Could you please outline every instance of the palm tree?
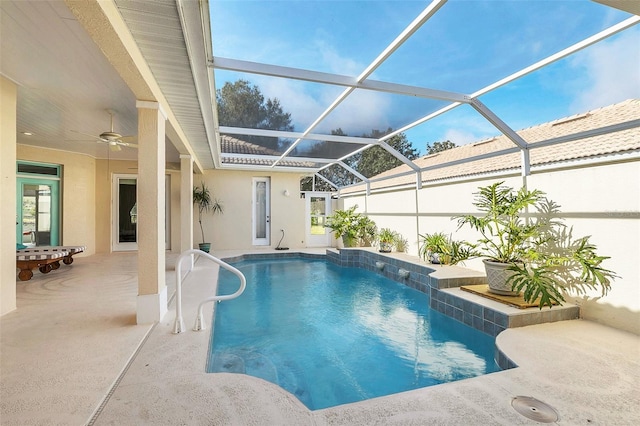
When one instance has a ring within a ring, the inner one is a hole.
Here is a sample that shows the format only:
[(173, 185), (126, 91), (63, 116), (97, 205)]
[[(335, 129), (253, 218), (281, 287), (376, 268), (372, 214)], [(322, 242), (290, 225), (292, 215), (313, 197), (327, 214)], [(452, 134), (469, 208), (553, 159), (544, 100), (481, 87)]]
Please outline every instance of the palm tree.
[(200, 185), (193, 188), (193, 202), (197, 205), (198, 209), (199, 219), (198, 219), (201, 230), (203, 244), (206, 244), (204, 234), (202, 222), (202, 217), (204, 212), (220, 213), (223, 214), (223, 207), (219, 200), (212, 198), (209, 188), (208, 188), (203, 181)]

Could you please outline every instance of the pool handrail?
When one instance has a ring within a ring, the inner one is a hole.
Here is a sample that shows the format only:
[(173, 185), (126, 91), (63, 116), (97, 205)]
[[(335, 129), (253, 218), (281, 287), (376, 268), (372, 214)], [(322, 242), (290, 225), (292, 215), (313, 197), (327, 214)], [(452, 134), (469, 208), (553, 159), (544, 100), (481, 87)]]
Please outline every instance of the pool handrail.
[(244, 291), (246, 287), (246, 278), (242, 272), (230, 265), (206, 252), (196, 249), (190, 249), (183, 252), (176, 261), (175, 272), (176, 270), (176, 315), (173, 333), (176, 334), (183, 332), (185, 328), (182, 313), (181, 297), (182, 295), (182, 263), (184, 259), (189, 258), (194, 255), (208, 259), (212, 261), (221, 267), (228, 270), (236, 275), (240, 280), (240, 286), (236, 292), (232, 294), (215, 296), (204, 299), (199, 305), (196, 319), (193, 330), (198, 331), (206, 329), (203, 319), (203, 314), (202, 309), (204, 304), (217, 301), (230, 300), (240, 296)]

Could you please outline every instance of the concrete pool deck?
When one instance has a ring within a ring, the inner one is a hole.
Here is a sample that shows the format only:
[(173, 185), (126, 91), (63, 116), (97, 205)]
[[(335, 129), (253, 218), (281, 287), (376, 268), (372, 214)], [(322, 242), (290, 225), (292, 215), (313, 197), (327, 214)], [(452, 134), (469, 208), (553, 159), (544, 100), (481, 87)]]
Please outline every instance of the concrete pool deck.
[[(204, 373), (209, 333), (191, 331), (199, 296), (209, 293), (199, 265), (188, 279), (183, 300), (187, 332), (173, 335), (174, 306), (158, 325), (135, 325), (135, 298), (137, 291), (136, 254), (121, 253), (80, 258), (70, 267), (65, 267), (46, 275), (38, 273), (30, 281), (17, 283), (19, 309), (0, 318), (0, 358), (1, 364), (0, 425), (51, 424), (142, 425), (209, 424), (232, 425), (332, 425), (411, 424), (494, 425), (539, 424), (517, 413), (510, 404), (515, 396), (530, 396), (551, 405), (559, 415), (558, 424), (596, 424), (619, 425), (637, 424), (640, 420), (640, 337), (591, 322), (580, 320), (564, 321), (505, 330), (497, 337), (497, 345), (520, 367), (475, 378), (312, 412), (292, 396), (273, 384), (244, 375)], [(167, 260), (167, 284), (172, 295), (174, 282), (173, 263), (177, 256), (170, 255)]]

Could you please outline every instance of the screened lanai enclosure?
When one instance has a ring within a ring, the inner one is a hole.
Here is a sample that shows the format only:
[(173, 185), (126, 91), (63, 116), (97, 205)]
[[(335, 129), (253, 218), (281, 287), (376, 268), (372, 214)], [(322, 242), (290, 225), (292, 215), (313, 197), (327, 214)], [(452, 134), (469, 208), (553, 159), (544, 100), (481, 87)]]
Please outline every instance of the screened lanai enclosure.
[[(369, 189), (371, 184), (402, 176), (420, 189), (424, 172), (472, 161), (517, 154), (522, 175), (530, 173), (531, 155), (536, 149), (638, 127), (637, 119), (591, 125), (585, 130), (568, 130), (550, 135), (523, 137), (518, 130), (563, 117), (572, 116), (638, 96), (638, 71), (640, 39), (638, 5), (633, 2), (542, 1), (380, 1), (366, 2), (332, 1), (210, 2), (213, 51), (212, 68), (217, 92), (218, 130), (216, 168), (305, 172), (314, 177), (311, 183), (333, 191), (356, 185)], [(284, 120), (250, 118), (256, 111), (239, 111), (224, 91), (240, 81), (266, 98), (265, 106), (280, 113)], [(428, 153), (430, 144), (446, 141), (458, 146), (478, 141), (491, 142), (501, 137), (502, 142), (465, 157), (422, 164), (416, 160)]]

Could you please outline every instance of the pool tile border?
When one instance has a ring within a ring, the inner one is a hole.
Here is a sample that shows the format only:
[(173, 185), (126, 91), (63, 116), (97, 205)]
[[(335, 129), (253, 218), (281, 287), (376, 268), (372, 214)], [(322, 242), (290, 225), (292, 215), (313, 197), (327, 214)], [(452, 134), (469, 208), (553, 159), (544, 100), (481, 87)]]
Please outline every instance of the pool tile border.
[[(579, 318), (579, 306), (567, 304), (561, 307), (541, 310), (537, 308), (518, 309), (460, 290), (461, 285), (486, 284), (486, 276), (480, 272), (454, 266), (431, 265), (418, 260), (397, 258), (397, 254), (386, 254), (363, 248), (327, 249), (327, 260), (342, 266), (359, 267), (378, 273), (429, 295), (430, 307), (435, 310), (493, 337), (506, 329), (531, 325)], [(503, 369), (515, 366), (504, 354), (497, 354), (496, 358)], [(402, 269), (409, 272), (409, 276), (404, 279), (398, 272)], [(409, 256), (398, 254), (404, 257)]]

